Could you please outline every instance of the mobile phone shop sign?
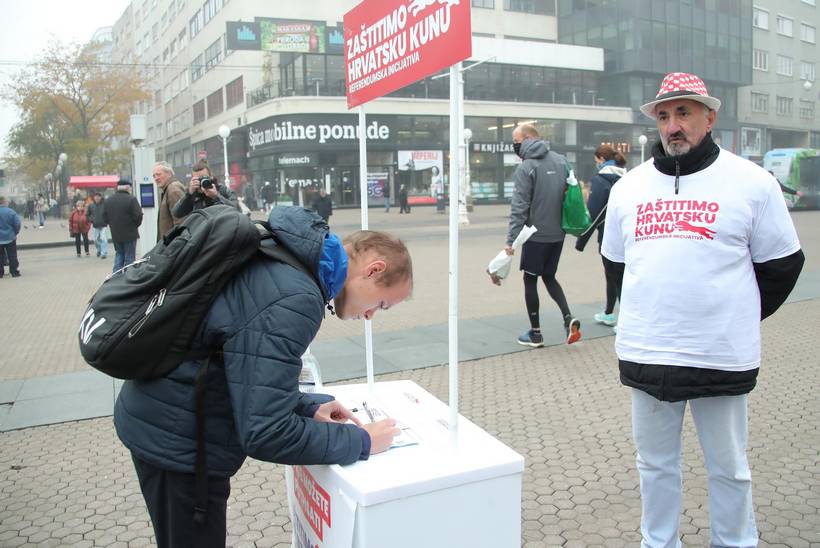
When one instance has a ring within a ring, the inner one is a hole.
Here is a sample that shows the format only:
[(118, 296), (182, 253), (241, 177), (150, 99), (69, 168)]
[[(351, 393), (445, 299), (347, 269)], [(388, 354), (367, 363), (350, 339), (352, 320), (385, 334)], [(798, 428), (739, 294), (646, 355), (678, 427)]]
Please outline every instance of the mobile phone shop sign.
[(471, 55), (471, 39), (470, 0), (365, 0), (344, 15), (344, 49), (348, 108), (354, 107), (415, 82), (467, 58)]

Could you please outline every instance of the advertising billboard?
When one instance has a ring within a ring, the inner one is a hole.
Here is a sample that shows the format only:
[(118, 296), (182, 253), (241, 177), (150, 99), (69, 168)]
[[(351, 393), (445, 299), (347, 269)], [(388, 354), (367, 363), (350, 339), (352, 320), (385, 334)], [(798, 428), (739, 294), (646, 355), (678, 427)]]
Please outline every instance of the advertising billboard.
[(426, 77), (467, 58), (471, 55), (470, 0), (365, 0), (344, 15), (344, 51), (348, 108), (353, 107), (384, 95)]
[(257, 18), (255, 22), (259, 24), (261, 48), (264, 51), (305, 53), (326, 53), (325, 23), (316, 21), (291, 20), (279, 19)]
[(228, 21), (226, 24), (226, 38), (227, 44), (226, 46), (228, 50), (260, 50), (260, 31), (258, 23), (254, 22), (238, 22)]

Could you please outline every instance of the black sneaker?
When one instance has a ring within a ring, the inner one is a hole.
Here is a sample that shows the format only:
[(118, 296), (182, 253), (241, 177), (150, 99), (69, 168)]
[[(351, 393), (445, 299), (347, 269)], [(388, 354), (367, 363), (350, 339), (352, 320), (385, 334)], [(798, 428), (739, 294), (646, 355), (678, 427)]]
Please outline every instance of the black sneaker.
[(580, 340), (582, 336), (580, 329), (581, 324), (580, 320), (576, 319), (569, 315), (564, 317), (565, 330), (567, 338), (567, 344), (572, 344)]
[(543, 337), (541, 333), (533, 330), (529, 330), (524, 334), (517, 339), (517, 343), (525, 346), (536, 347), (544, 347)]

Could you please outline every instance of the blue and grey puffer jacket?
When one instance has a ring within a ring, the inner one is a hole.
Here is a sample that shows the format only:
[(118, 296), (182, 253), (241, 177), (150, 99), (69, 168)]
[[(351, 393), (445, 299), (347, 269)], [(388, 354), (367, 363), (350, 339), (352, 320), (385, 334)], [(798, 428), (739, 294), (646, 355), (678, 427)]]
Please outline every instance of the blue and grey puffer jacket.
[[(370, 447), (368, 434), (357, 426), (313, 421), (312, 416), (320, 402), (332, 399), (326, 396), (300, 394), (298, 386), (302, 355), (316, 334), (324, 317), (325, 294), (329, 300), (342, 288), (347, 272), (347, 256), (337, 236), (328, 233), (327, 224), (314, 213), (296, 208), (274, 208), (268, 221), (281, 243), (318, 277), (323, 285), (322, 291), (307, 274), (289, 265), (261, 257), (254, 258), (237, 273), (216, 298), (192, 346), (193, 351), (205, 349), (223, 350), (223, 360), (213, 360), (208, 370), (205, 401), (207, 464), (210, 475), (230, 476), (236, 473), (246, 457), (286, 464), (346, 464), (367, 457)], [(194, 473), (196, 454), (195, 380), (200, 364), (187, 360), (164, 378), (151, 381), (125, 381), (115, 406), (114, 420), (118, 436), (137, 458), (169, 471)]]

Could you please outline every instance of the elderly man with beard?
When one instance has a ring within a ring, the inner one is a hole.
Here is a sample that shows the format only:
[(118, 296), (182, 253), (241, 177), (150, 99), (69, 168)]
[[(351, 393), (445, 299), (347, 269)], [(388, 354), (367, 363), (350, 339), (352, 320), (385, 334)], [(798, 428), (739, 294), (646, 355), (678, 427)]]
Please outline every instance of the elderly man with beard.
[(154, 167), (152, 172), (153, 180), (160, 190), (160, 198), (158, 206), (158, 220), (157, 241), (159, 241), (165, 233), (175, 226), (182, 223), (185, 217), (175, 217), (172, 213), (177, 203), (185, 196), (186, 192), (185, 186), (176, 178), (173, 168), (166, 162), (158, 162)]
[(642, 501), (642, 547), (681, 547), (678, 527), (682, 501), (681, 432), (685, 409), (689, 406), (703, 452), (708, 478), (712, 546), (739, 547), (757, 546), (758, 537), (752, 502), (751, 473), (746, 454), (748, 436), (747, 397), (755, 386), (760, 364), (760, 321), (775, 312), (794, 287), (804, 261), (797, 235), (775, 179), (760, 167), (718, 147), (710, 137), (721, 102), (708, 94), (704, 81), (692, 74), (672, 73), (666, 76), (655, 99), (640, 107), (643, 113), (656, 120), (661, 142), (654, 144), (652, 159), (630, 171), (613, 187), (608, 205), (602, 254), (620, 266), (621, 304), (616, 343), (621, 383), (631, 388), (633, 437), (636, 449)]

